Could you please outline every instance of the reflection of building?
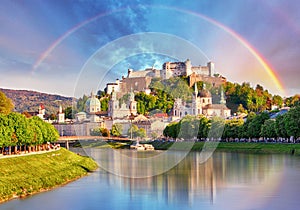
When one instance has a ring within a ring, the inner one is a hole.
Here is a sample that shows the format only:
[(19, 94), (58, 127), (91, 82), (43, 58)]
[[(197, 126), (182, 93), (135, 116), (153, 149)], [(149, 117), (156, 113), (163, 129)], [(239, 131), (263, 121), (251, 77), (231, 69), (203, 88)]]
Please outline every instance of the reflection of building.
[[(231, 153), (216, 153), (206, 161), (200, 152), (194, 152), (185, 157), (180, 163), (164, 173), (153, 177), (153, 171), (157, 170), (163, 163), (163, 159), (154, 164), (154, 159), (150, 158), (144, 158), (148, 154), (143, 152), (143, 157), (138, 157), (138, 153), (126, 150), (115, 152), (110, 150), (100, 151), (96, 149), (90, 151), (89, 155), (98, 160), (108, 160), (102, 162), (106, 170), (119, 174), (121, 176), (114, 176), (109, 173), (100, 173), (101, 179), (106, 180), (112, 188), (118, 185), (125, 196), (130, 196), (134, 201), (138, 201), (141, 192), (147, 192), (147, 195), (156, 201), (156, 199), (165, 204), (169, 204), (174, 206), (178, 203), (187, 208), (196, 209), (200, 203), (208, 204), (209, 202), (213, 203), (220, 198), (224, 198), (224, 194), (230, 199), (229, 195), (235, 195), (245, 201), (249, 200), (249, 195), (252, 196), (251, 190), (261, 190), (271, 186), (270, 194), (274, 188), (274, 183), (276, 187), (277, 185), (269, 179), (278, 177), (278, 173), (273, 173), (284, 166), (284, 157), (250, 155)], [(242, 190), (235, 191), (241, 194), (234, 194), (228, 193), (228, 189), (237, 189), (238, 187)], [(178, 154), (178, 152), (173, 152), (168, 154), (171, 159)], [(138, 175), (142, 175), (147, 178), (137, 179), (139, 178), (125, 178), (128, 177), (135, 177)], [(148, 159), (147, 164), (142, 164), (144, 159)], [(236, 203), (232, 202), (232, 207), (236, 207)], [(245, 204), (245, 208), (241, 207), (238, 209), (247, 209)], [(137, 159), (141, 160), (141, 162), (134, 161)], [(148, 153), (150, 157), (154, 153)], [(234, 202), (237, 198), (232, 197)], [(258, 192), (268, 192), (263, 190)]]
[(204, 115), (208, 117), (218, 116), (223, 118), (227, 118), (231, 115), (231, 111), (225, 106), (226, 102), (224, 98), (224, 94), (222, 90), (221, 95), (221, 97), (220, 104), (213, 104), (212, 101), (212, 97), (210, 92), (203, 87), (203, 89), (199, 93), (197, 88), (197, 84), (195, 82), (195, 90), (193, 96), (192, 103), (187, 103), (183, 101), (179, 98), (175, 99), (174, 103), (173, 112), (173, 118), (177, 118), (181, 119), (183, 117), (187, 115), (200, 115), (200, 114)]

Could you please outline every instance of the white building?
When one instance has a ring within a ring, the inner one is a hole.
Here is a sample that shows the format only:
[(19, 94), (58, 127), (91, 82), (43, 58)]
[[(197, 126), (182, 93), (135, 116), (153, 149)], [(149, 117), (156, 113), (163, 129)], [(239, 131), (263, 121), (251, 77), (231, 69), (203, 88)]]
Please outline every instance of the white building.
[(91, 97), (87, 100), (85, 106), (85, 111), (87, 112), (80, 112), (74, 115), (77, 122), (100, 122), (102, 121), (98, 115), (97, 117), (97, 112), (98, 114), (101, 110), (101, 104), (99, 99), (92, 93), (91, 92)]
[(108, 112), (108, 116), (114, 118), (122, 118), (127, 117), (131, 115), (136, 115), (137, 113), (137, 103), (134, 98), (134, 94), (132, 90), (131, 90), (129, 99), (126, 104), (124, 101), (121, 105), (120, 102), (117, 98), (116, 91), (113, 91), (111, 95), (111, 98), (109, 102)]
[(57, 117), (57, 122), (60, 123), (65, 123), (65, 113), (63, 113), (61, 104), (59, 107), (59, 111)]
[(221, 97), (220, 104), (213, 104), (212, 101), (212, 97), (210, 92), (204, 88), (199, 93), (198, 91), (196, 83), (195, 85), (195, 90), (193, 96), (192, 103), (187, 103), (183, 101), (183, 100), (179, 98), (175, 99), (174, 103), (173, 112), (173, 120), (180, 119), (183, 117), (187, 115), (199, 115), (201, 114), (206, 116), (207, 117), (220, 116), (218, 117), (226, 118), (230, 116), (231, 114), (231, 110), (226, 107), (226, 100), (225, 102), (223, 91), (221, 93)]

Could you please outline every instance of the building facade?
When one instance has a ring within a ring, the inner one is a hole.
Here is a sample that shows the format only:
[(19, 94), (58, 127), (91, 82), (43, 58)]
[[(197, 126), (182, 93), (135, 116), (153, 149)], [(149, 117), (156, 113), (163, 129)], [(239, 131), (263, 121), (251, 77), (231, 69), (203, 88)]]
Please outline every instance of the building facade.
[(131, 90), (130, 95), (128, 101), (121, 104), (120, 103), (119, 99), (117, 97), (117, 93), (114, 91), (112, 92), (111, 97), (109, 101), (108, 112), (108, 116), (112, 118), (121, 118), (128, 117), (131, 115), (136, 115), (137, 113), (137, 103), (134, 98), (134, 93), (132, 89)]
[(196, 83), (194, 86), (195, 87), (192, 101), (191, 103), (187, 103), (181, 99), (179, 98), (175, 99), (173, 109), (173, 120), (180, 119), (185, 116), (188, 115), (192, 115), (194, 116), (199, 115), (203, 115), (210, 118), (216, 116), (224, 118), (228, 118), (231, 114), (231, 110), (226, 107), (226, 100), (225, 102), (223, 91), (221, 93), (221, 97), (220, 104), (213, 104), (212, 101), (212, 97), (210, 92), (204, 88), (199, 93), (198, 91)]

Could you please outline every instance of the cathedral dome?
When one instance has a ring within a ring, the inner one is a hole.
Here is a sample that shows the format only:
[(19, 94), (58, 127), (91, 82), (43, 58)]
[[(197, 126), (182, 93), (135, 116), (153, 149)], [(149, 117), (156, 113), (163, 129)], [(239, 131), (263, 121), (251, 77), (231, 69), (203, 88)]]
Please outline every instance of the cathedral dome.
[(101, 104), (98, 98), (96, 98), (93, 94), (86, 102), (85, 106), (86, 108), (86, 112), (89, 113), (93, 113), (101, 111)]
[(209, 98), (207, 97), (212, 97), (211, 93), (209, 91), (205, 89), (204, 89), (200, 91), (199, 94), (200, 97)]

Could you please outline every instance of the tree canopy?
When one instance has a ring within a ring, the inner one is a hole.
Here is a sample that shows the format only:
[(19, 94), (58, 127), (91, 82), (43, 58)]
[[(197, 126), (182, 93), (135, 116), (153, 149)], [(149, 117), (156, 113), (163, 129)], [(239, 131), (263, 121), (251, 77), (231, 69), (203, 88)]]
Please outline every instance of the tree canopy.
[(25, 146), (35, 146), (45, 144), (48, 142), (54, 142), (58, 139), (59, 135), (57, 130), (50, 124), (45, 122), (36, 116), (30, 118), (26, 118), (23, 114), (13, 112), (7, 115), (0, 114), (0, 147), (4, 153), (4, 148), (7, 147), (11, 148), (12, 146), (15, 147), (15, 152), (17, 149), (17, 145), (18, 147)]
[(9, 114), (14, 108), (14, 106), (12, 100), (5, 95), (1, 90), (0, 93), (0, 113), (5, 114)]

